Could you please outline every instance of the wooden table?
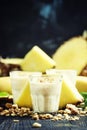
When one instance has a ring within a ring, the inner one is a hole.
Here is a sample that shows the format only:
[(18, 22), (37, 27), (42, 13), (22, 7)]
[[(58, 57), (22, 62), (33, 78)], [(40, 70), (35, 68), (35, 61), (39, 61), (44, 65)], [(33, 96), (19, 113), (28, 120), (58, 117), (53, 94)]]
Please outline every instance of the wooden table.
[[(35, 121), (37, 120), (33, 120), (29, 117), (10, 117), (0, 116), (0, 130), (87, 130), (87, 116), (83, 116), (79, 118), (81, 119), (75, 121), (61, 120), (63, 121), (59, 120), (57, 121), (47, 120), (41, 120)], [(33, 128), (32, 125), (34, 122), (37, 122), (43, 125), (42, 126), (41, 128)]]

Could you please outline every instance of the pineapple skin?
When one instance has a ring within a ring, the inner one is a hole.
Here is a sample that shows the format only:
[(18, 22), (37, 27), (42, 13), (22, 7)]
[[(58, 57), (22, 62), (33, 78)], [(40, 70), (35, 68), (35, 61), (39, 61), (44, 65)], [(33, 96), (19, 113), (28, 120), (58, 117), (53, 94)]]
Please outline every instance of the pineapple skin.
[(37, 46), (34, 46), (25, 56), (23, 62), (22, 61), (21, 66), (22, 70), (27, 71), (36, 71), (45, 72), (46, 70), (47, 69), (54, 68), (56, 65), (55, 61), (50, 57), (41, 49)]

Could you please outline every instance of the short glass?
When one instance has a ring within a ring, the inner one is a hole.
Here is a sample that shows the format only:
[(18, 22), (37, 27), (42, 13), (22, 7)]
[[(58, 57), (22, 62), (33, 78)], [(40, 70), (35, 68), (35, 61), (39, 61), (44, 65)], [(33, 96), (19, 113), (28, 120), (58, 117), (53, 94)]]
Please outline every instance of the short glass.
[(33, 72), (19, 71), (11, 71), (10, 74), (11, 83), (12, 87), (13, 101), (13, 102), (19, 106), (19, 107), (23, 106), (30, 107), (32, 106), (32, 103), (30, 93), (30, 87), (29, 80), (28, 79), (30, 75), (42, 75), (42, 73), (40, 72)]
[(76, 70), (67, 69), (63, 70), (65, 69), (58, 70), (60, 69), (48, 69), (47, 68), (46, 73), (50, 75), (53, 74), (59, 74), (60, 73), (63, 77), (64, 79), (68, 78), (70, 82), (74, 85), (76, 84), (76, 80), (77, 72)]
[(62, 76), (60, 75), (54, 76), (56, 75), (50, 75), (34, 76), (34, 75), (30, 77), (32, 78), (29, 78), (30, 86), (31, 94), (32, 104), (34, 112), (42, 113), (46, 113), (57, 112), (59, 108), (59, 104), (61, 91), (62, 83)]

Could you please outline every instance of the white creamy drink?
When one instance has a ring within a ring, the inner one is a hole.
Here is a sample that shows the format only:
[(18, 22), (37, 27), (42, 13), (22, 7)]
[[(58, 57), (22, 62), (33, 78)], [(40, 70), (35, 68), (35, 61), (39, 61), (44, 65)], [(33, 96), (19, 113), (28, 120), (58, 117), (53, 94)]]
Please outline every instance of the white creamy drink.
[(10, 72), (10, 75), (12, 87), (12, 91), (14, 103), (16, 103), (16, 101), (20, 95), (22, 90), (23, 90), (23, 88), (27, 85), (28, 81), (28, 77), (26, 72), (26, 75), (24, 72), (24, 74), (19, 71), (14, 71)]
[(45, 71), (47, 72), (46, 73), (50, 75), (53, 74), (59, 74), (60, 73), (63, 77), (63, 79), (68, 78), (71, 83), (72, 81), (73, 86), (74, 85), (76, 84), (76, 80), (77, 72), (76, 70), (67, 69), (63, 70), (62, 68), (62, 70), (56, 69), (49, 69)]
[(62, 79), (61, 76), (50, 76), (44, 75), (46, 76), (32, 76), (32, 80), (30, 82), (31, 95), (32, 99), (33, 108), (34, 112), (57, 112), (59, 107), (60, 96), (62, 83)]
[(29, 80), (28, 79), (30, 75), (42, 75), (42, 73), (40, 72), (32, 72), (18, 71), (12, 71), (11, 73), (10, 71), (10, 76), (12, 88), (13, 99), (14, 103), (16, 103), (18, 106), (22, 106), (31, 107), (32, 103), (31, 103), (30, 88)]

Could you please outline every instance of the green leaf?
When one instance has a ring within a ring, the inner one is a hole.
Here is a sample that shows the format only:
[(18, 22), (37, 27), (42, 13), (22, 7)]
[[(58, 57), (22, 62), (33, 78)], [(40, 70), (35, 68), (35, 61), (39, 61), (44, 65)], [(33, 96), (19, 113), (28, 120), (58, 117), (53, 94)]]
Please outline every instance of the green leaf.
[(6, 92), (0, 92), (0, 98), (4, 97), (8, 97), (10, 95)]
[(87, 106), (87, 92), (81, 92), (81, 96), (82, 95), (84, 99), (85, 107)]
[(81, 92), (81, 95), (85, 98), (87, 98), (87, 92)]

